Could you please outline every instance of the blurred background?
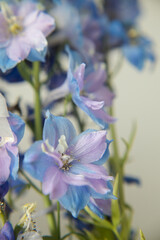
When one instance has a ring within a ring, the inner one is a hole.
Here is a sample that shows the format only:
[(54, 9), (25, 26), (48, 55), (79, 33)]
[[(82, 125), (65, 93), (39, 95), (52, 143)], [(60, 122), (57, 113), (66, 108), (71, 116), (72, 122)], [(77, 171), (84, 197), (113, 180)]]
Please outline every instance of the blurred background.
[[(160, 31), (159, 27), (160, 19), (160, 0), (140, 0), (140, 2), (142, 13), (140, 17), (139, 22), (142, 31), (152, 39), (154, 44), (154, 49), (157, 60), (155, 66), (148, 64), (142, 72), (140, 72), (124, 60), (121, 70), (116, 76), (114, 80), (114, 84), (116, 92), (115, 106), (116, 114), (118, 120), (116, 124), (119, 136), (120, 149), (123, 153), (124, 145), (120, 138), (128, 139), (132, 127), (135, 122), (137, 123), (137, 132), (135, 141), (131, 153), (130, 160), (126, 168), (126, 174), (139, 178), (141, 182), (141, 186), (130, 185), (126, 185), (126, 200), (134, 209), (133, 227), (142, 229), (145, 235), (148, 240), (160, 240), (160, 230), (159, 226), (160, 212), (159, 202), (160, 196), (160, 141), (160, 106), (160, 65), (159, 61), (160, 57)], [(28, 84), (21, 83), (17, 85), (14, 85), (9, 89), (10, 93), (10, 99), (15, 99), (15, 96), (22, 96), (25, 101), (33, 102), (32, 90)], [(30, 195), (25, 195), (23, 199), (19, 200), (18, 204), (19, 206), (27, 202), (37, 202), (38, 209), (44, 208), (43, 203), (39, 201), (37, 194), (30, 190)], [(43, 234), (47, 234), (47, 224), (41, 216), (37, 221), (37, 227)], [(19, 211), (17, 214), (12, 216), (13, 220), (13, 223), (18, 220), (21, 213)], [(21, 145), (22, 149), (25, 142), (25, 148), (29, 147), (29, 143), (25, 139)], [(6, 83), (2, 82), (0, 86), (3, 90), (7, 87)], [(114, 64), (115, 61), (115, 55), (111, 55)], [(27, 135), (28, 128), (26, 132)]]

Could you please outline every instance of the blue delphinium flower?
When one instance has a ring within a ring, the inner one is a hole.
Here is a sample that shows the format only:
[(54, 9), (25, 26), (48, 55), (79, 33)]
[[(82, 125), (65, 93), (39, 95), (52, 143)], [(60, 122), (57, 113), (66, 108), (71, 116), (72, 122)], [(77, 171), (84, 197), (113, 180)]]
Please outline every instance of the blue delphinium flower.
[(6, 222), (3, 227), (0, 231), (0, 239), (3, 240), (15, 240), (13, 229), (11, 224), (9, 223), (11, 222)]
[(16, 4), (8, 4), (4, 2), (0, 3), (1, 8), (0, 17), (0, 69), (4, 72), (9, 69), (14, 67), (16, 64), (25, 59), (32, 61), (43, 61), (46, 53), (47, 45), (46, 35), (47, 36), (54, 30), (55, 26), (54, 19), (47, 14), (39, 10), (34, 2), (30, 1), (23, 1)]
[(94, 121), (102, 128), (108, 128), (108, 124), (114, 122), (115, 120), (113, 117), (109, 116), (107, 112), (105, 111), (104, 106), (111, 106), (114, 95), (105, 85), (106, 79), (107, 77), (105, 68), (103, 63), (99, 62), (94, 67), (92, 63), (88, 69), (85, 75), (85, 64), (83, 63), (76, 68), (77, 62), (81, 62), (81, 57), (76, 52), (72, 51), (67, 47), (67, 51), (69, 55), (69, 68), (67, 77), (63, 84), (58, 88), (51, 91), (48, 95), (46, 101), (45, 99), (45, 104), (49, 104), (51, 101), (56, 100), (65, 96), (71, 92), (73, 102), (87, 114)]
[(79, 211), (87, 205), (91, 197), (96, 198), (107, 198), (107, 196), (112, 197), (112, 190), (108, 184), (109, 180), (113, 180), (113, 177), (107, 175), (105, 168), (100, 165), (104, 163), (104, 160), (108, 154), (108, 143), (106, 140), (106, 130), (99, 131), (93, 130), (88, 130), (77, 136), (74, 128), (71, 122), (65, 118), (61, 117), (57, 117), (47, 112), (48, 117), (45, 121), (43, 132), (43, 140), (35, 142), (26, 153), (24, 159), (23, 168), (34, 177), (42, 182), (42, 190), (44, 194), (49, 194), (51, 199), (57, 199), (63, 206), (65, 208), (71, 212), (74, 217), (77, 217)]
[(12, 113), (8, 113), (7, 107), (6, 105), (5, 98), (0, 93), (0, 185), (4, 184), (8, 179), (10, 175), (14, 178), (16, 178), (19, 166), (18, 148), (17, 146), (22, 138), (24, 133), (24, 123), (22, 119), (18, 116), (17, 115)]

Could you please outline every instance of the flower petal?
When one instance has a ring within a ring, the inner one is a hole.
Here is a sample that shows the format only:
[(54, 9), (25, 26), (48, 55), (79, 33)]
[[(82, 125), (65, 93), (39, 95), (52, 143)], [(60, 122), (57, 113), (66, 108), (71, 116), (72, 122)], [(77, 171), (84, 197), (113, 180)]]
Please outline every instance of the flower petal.
[(63, 175), (64, 173), (57, 167), (51, 166), (53, 167), (48, 168), (44, 176), (42, 184), (42, 190), (44, 194), (50, 194), (50, 198), (53, 199), (57, 199), (61, 197), (66, 193), (68, 186), (68, 184), (63, 181)]
[(24, 26), (27, 27), (31, 27), (37, 29), (43, 33), (45, 35), (43, 36), (48, 36), (55, 28), (55, 22), (54, 18), (53, 18), (47, 14), (41, 11), (32, 11), (26, 18), (24, 21)]
[(74, 186), (69, 186), (67, 191), (65, 195), (59, 199), (59, 201), (65, 209), (66, 209), (72, 213), (73, 217), (77, 217), (80, 210), (81, 210), (88, 204), (89, 200), (90, 194), (87, 187), (85, 186), (78, 186), (80, 187)]
[(57, 117), (49, 113), (51, 112), (47, 111), (47, 116), (49, 117), (45, 120), (43, 132), (43, 137), (44, 141), (48, 139), (49, 140), (49, 144), (55, 148), (57, 147), (58, 143), (58, 141), (63, 134), (66, 138), (66, 141), (68, 145), (76, 135), (76, 132), (71, 122), (67, 119), (63, 117)]
[(46, 171), (46, 169), (53, 165), (54, 165), (54, 161), (53, 157), (50, 156), (42, 152), (41, 146), (43, 142), (44, 141), (36, 141), (25, 154), (22, 166), (24, 170), (25, 170), (32, 176), (37, 179), (41, 181), (43, 180), (43, 177)]
[(22, 36), (18, 36), (13, 38), (12, 39), (9, 45), (6, 50), (7, 54), (10, 59), (14, 61), (19, 62), (23, 60), (28, 56), (31, 49), (31, 47), (29, 43), (27, 38), (24, 37), (26, 36), (20, 35)]
[(76, 160), (80, 160), (81, 163), (88, 163), (96, 161), (100, 159), (103, 155), (105, 151), (107, 145), (106, 144), (106, 131), (102, 130), (102, 131), (89, 132), (87, 131), (83, 132), (83, 133), (76, 137), (69, 147), (67, 152), (71, 154)]
[(24, 134), (25, 123), (24, 122), (19, 116), (13, 113), (9, 112), (9, 116), (8, 121), (10, 125), (12, 130), (16, 136), (17, 137), (17, 141), (16, 144), (18, 144), (21, 140)]

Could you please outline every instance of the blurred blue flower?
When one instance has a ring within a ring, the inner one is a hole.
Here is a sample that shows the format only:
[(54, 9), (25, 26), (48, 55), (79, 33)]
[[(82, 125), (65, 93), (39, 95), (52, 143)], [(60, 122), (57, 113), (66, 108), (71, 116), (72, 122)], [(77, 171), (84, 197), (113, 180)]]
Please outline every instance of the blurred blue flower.
[(23, 168), (35, 178), (40, 180), (42, 183), (42, 190), (44, 194), (49, 194), (51, 199), (58, 199), (62, 206), (71, 212), (74, 217), (77, 217), (78, 213), (82, 209), (88, 204), (90, 197), (106, 199), (108, 197), (112, 198), (112, 190), (108, 182), (113, 179), (112, 177), (107, 175), (106, 170), (101, 165), (109, 154), (108, 143), (106, 140), (106, 131), (88, 130), (77, 136), (74, 128), (71, 122), (65, 118), (53, 116), (48, 112), (48, 117), (45, 121), (43, 132), (43, 141), (38, 141), (34, 143), (24, 156)]
[(105, 9), (108, 17), (112, 20), (119, 20), (125, 24), (129, 25), (133, 24), (136, 20), (140, 13), (139, 5), (139, 1), (137, 0), (105, 0), (104, 5), (105, 3)]

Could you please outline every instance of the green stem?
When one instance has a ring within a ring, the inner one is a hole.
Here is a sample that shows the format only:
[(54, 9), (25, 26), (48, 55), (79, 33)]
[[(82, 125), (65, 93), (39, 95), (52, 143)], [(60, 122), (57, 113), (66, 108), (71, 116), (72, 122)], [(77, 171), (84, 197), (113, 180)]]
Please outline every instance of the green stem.
[(35, 113), (34, 111), (35, 117), (35, 138), (36, 140), (40, 140), (42, 137), (42, 129), (41, 112), (41, 108), (40, 91), (40, 84), (39, 79), (40, 63), (38, 62), (34, 62), (33, 65), (34, 84), (35, 98)]
[[(125, 234), (123, 234), (123, 232), (125, 233), (126, 224), (125, 207), (124, 189), (123, 179), (124, 175), (124, 165), (121, 164), (121, 160), (120, 158), (118, 146), (117, 137), (115, 126), (115, 124), (113, 124), (110, 126), (111, 132), (111, 134), (114, 141), (113, 142), (113, 156), (111, 159), (111, 166), (115, 171), (115, 176), (118, 172), (119, 176), (119, 182), (118, 187), (119, 197), (119, 201), (121, 212), (122, 219), (121, 222), (121, 236), (123, 240), (127, 240)], [(110, 110), (110, 112), (111, 116), (115, 116), (114, 115), (113, 105)]]
[[(47, 214), (47, 218), (50, 231), (51, 235), (55, 237), (56, 235), (57, 237), (56, 226), (56, 220), (53, 212), (51, 212)], [(49, 196), (47, 196), (43, 195), (44, 204), (46, 208), (50, 207), (52, 204), (51, 199), (50, 201)]]
[(57, 200), (57, 240), (60, 240), (61, 238), (60, 225), (60, 204)]
[[(34, 86), (35, 96), (35, 133), (35, 139), (38, 140), (42, 139), (42, 128), (41, 111), (41, 107), (40, 92), (40, 88), (41, 86), (39, 77), (40, 67), (40, 63), (38, 62), (34, 62), (33, 65)], [(55, 217), (53, 212), (51, 212), (47, 214), (47, 218), (49, 226), (50, 231), (52, 235), (52, 236), (56, 236), (56, 222)], [(44, 203), (45, 207), (49, 207), (53, 204), (52, 203), (48, 196), (44, 196), (43, 194)]]
[(27, 181), (36, 191), (38, 193), (42, 195), (42, 192), (41, 191), (32, 181), (21, 168), (19, 171), (22, 175)]
[[(112, 159), (111, 157), (111, 164), (113, 168), (115, 171), (115, 175), (116, 175), (119, 169), (119, 152), (117, 138), (116, 129), (115, 124), (112, 124), (110, 125), (111, 135), (113, 139), (112, 145), (113, 147), (113, 153), (114, 155)], [(110, 109), (110, 115), (113, 116), (114, 116), (114, 112), (113, 105)]]
[(84, 130), (84, 122), (81, 121), (79, 114), (77, 110), (77, 109), (76, 105), (72, 102), (72, 106), (73, 108), (74, 114), (78, 122), (80, 130), (82, 133)]

